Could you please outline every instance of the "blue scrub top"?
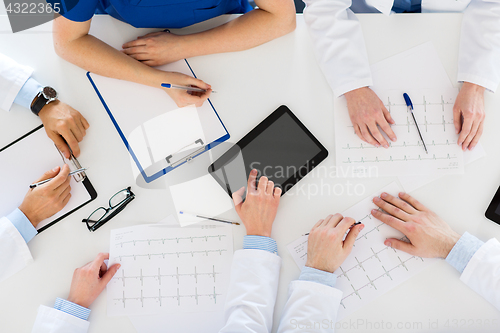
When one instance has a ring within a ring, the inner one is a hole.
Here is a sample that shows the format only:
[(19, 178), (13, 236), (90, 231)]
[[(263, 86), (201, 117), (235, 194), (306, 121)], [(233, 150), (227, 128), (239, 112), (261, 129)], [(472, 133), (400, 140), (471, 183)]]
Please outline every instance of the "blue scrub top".
[(59, 3), (63, 1), (61, 14), (68, 19), (77, 22), (83, 22), (92, 18), (94, 14), (108, 14), (137, 28), (182, 28), (197, 23), (225, 14), (245, 13), (253, 9), (249, 4), (247, 0), (48, 0), (47, 3)]

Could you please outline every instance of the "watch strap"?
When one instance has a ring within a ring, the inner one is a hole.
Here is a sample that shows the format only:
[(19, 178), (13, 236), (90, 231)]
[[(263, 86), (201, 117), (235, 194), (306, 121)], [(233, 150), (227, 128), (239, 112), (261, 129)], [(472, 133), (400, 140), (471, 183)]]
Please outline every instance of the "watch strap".
[(48, 99), (46, 98), (45, 97), (42, 92), (39, 92), (36, 96), (34, 101), (31, 106), (31, 110), (34, 114), (38, 116), (39, 113), (42, 109), (47, 103)]

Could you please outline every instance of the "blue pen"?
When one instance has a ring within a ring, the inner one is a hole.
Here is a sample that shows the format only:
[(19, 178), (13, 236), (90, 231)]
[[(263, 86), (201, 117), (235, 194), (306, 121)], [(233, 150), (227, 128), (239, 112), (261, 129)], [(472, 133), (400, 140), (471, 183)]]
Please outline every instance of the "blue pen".
[[(162, 83), (161, 86), (165, 88), (172, 89), (178, 89), (195, 92), (206, 92), (207, 90), (195, 87), (182, 86), (168, 83)], [(212, 93), (215, 93), (215, 91), (212, 91)]]
[(410, 112), (412, 116), (417, 129), (419, 135), (424, 147), (426, 153), (428, 154), (428, 150), (427, 149), (424, 141), (422, 136), (417, 122), (413, 113), (413, 105), (409, 96), (407, 93), (404, 93), (403, 96), (405, 100), (407, 107), (408, 111)]

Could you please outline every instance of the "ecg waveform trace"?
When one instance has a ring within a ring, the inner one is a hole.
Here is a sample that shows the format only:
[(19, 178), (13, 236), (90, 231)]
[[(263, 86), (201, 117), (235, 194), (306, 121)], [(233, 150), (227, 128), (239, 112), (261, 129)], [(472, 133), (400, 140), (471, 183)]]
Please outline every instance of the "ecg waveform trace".
[(144, 279), (152, 278), (156, 280), (160, 286), (162, 283), (162, 278), (168, 278), (166, 277), (175, 278), (178, 284), (180, 284), (180, 277), (193, 277), (196, 283), (198, 283), (198, 277), (203, 276), (208, 276), (213, 278), (213, 282), (216, 283), (216, 276), (221, 274), (220, 272), (216, 272), (215, 265), (212, 265), (212, 272), (198, 272), (196, 266), (193, 268), (194, 272), (190, 273), (179, 273), (179, 267), (176, 267), (176, 272), (169, 274), (161, 274), (161, 269), (162, 268), (158, 267), (158, 273), (154, 275), (148, 275), (143, 274), (143, 270), (141, 268), (139, 275), (135, 275), (125, 276), (125, 270), (121, 270), (121, 276), (114, 276), (113, 279), (122, 281), (124, 287), (126, 286), (125, 281), (128, 279), (138, 280), (141, 281), (141, 286), (145, 285), (144, 284)]

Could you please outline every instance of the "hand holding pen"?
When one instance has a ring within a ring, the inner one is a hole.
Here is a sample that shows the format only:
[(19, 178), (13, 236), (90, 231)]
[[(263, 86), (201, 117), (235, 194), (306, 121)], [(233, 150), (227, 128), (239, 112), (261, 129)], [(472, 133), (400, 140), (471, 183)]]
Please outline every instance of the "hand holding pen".
[[(204, 102), (208, 99), (212, 91), (211, 86), (203, 81), (190, 76), (179, 73), (171, 72), (167, 72), (161, 83), (159, 83), (159, 87), (163, 88), (175, 102), (178, 107), (184, 107), (190, 105), (194, 105), (197, 107), (201, 107)], [(174, 88), (176, 87), (183, 87), (181, 88)]]

